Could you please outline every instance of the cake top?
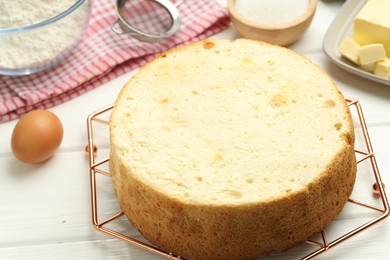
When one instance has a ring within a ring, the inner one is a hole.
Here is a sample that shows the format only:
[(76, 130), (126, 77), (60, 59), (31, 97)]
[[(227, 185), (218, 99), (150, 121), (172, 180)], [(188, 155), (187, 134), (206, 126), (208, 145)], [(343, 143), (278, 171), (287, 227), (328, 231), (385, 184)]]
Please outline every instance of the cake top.
[(343, 96), (328, 76), (320, 69), (305, 58), (287, 49), (255, 41), (241, 39), (233, 41), (223, 40), (198, 42), (169, 51), (145, 66), (134, 76), (122, 90), (115, 104), (110, 121), (111, 144), (122, 163), (129, 172), (147, 184), (167, 195), (177, 198), (187, 203), (221, 205), (250, 204), (270, 201), (303, 191), (331, 169), (333, 160), (344, 151), (345, 146), (353, 143), (353, 128), (350, 114)]

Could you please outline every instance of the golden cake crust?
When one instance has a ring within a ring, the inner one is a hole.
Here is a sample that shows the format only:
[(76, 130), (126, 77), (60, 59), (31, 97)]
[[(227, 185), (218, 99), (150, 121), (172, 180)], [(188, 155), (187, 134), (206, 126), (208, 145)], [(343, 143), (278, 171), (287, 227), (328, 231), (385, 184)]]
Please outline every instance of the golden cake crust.
[[(275, 251), (284, 250), (304, 241), (321, 230), (339, 214), (351, 194), (356, 176), (356, 163), (354, 151), (354, 134), (351, 116), (342, 95), (331, 80), (321, 70), (304, 58), (286, 49), (259, 42), (244, 40), (228, 41), (220, 40), (199, 42), (169, 51), (142, 68), (122, 90), (115, 104), (110, 121), (111, 152), (110, 157), (110, 170), (120, 206), (134, 226), (152, 243), (164, 250), (191, 259), (247, 259), (269, 254)], [(254, 133), (245, 128), (245, 134), (236, 140), (236, 135), (224, 137), (231, 131), (241, 132), (243, 125), (253, 126), (245, 115), (233, 122), (236, 126), (222, 131), (219, 124), (233, 123), (227, 118), (226, 122), (218, 119), (244, 111), (249, 114), (245, 104), (252, 94), (236, 99), (240, 109), (230, 111), (230, 105), (215, 118), (212, 113), (220, 113), (218, 109), (236, 98), (242, 89), (251, 89), (268, 90), (261, 93), (265, 98), (258, 104), (250, 103), (258, 121), (270, 123), (258, 126), (270, 128), (269, 132)], [(192, 104), (190, 100), (209, 90), (208, 81), (218, 81), (227, 70), (232, 78), (220, 81), (231, 86), (218, 87), (218, 95), (210, 92), (203, 96), (203, 102), (213, 101), (222, 103), (214, 109), (213, 105), (185, 110)], [(301, 64), (303, 69), (295, 68), (314, 77), (301, 76), (310, 87), (302, 86), (302, 79), (294, 85), (294, 74), (282, 74), (272, 66), (284, 59)], [(270, 86), (257, 86), (252, 80), (241, 76), (254, 68), (251, 73), (261, 73), (256, 66), (268, 63), (264, 70), (274, 78)], [(192, 73), (199, 75), (200, 89), (192, 90), (193, 85), (182, 78), (197, 79)], [(276, 52), (265, 61), (255, 58), (259, 48), (261, 53)], [(211, 136), (212, 127), (207, 128), (217, 117), (219, 131)], [(226, 140), (231, 140), (231, 146), (243, 141), (248, 142), (247, 146), (231, 149)], [(210, 61), (210, 57), (228, 60), (209, 65), (201, 61)], [(198, 65), (207, 67), (204, 77), (193, 67)], [(307, 112), (307, 129), (299, 130), (306, 118), (301, 116), (303, 111)], [(226, 177), (221, 173), (243, 168), (243, 173), (232, 173)], [(191, 87), (191, 93), (186, 96), (178, 88)], [(153, 75), (158, 79), (159, 88), (149, 82)], [(230, 59), (240, 59), (241, 66), (236, 67)], [(187, 58), (189, 52), (194, 59), (187, 64), (183, 63)], [(314, 120), (323, 113), (324, 119), (314, 123), (308, 120)], [(188, 129), (193, 132), (194, 140), (188, 141)], [(199, 125), (208, 133), (198, 136)], [(302, 144), (302, 135), (306, 135), (304, 139), (316, 144)], [(234, 74), (230, 67), (241, 69), (242, 73)], [(177, 87), (178, 94), (172, 94), (172, 83)], [(254, 158), (248, 147), (261, 155)], [(278, 88), (277, 92), (267, 93), (270, 87)], [(271, 143), (259, 139), (266, 137), (273, 139)], [(308, 111), (313, 104), (321, 108)], [(166, 110), (164, 106), (172, 104), (177, 105)], [(228, 92), (237, 87), (239, 91), (232, 93)], [(288, 78), (285, 82), (275, 76)], [(208, 147), (218, 150), (209, 153)], [(237, 77), (245, 84), (237, 84)], [(250, 162), (256, 170), (246, 166)], [(303, 100), (307, 95), (314, 100)], [(203, 163), (208, 157), (212, 157), (208, 163)], [(219, 100), (220, 93), (227, 94)], [(318, 80), (320, 87), (312, 82)], [(203, 55), (212, 55), (202, 60)], [(240, 166), (241, 161), (248, 162)]]

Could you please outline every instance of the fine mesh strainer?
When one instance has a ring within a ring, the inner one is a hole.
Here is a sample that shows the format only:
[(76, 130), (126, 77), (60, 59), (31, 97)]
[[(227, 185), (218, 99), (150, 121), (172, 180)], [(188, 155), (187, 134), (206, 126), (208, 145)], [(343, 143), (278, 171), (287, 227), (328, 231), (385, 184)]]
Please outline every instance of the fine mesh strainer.
[(185, 0), (179, 0), (174, 2), (169, 0), (116, 0), (116, 8), (118, 19), (113, 23), (111, 27), (114, 32), (121, 35), (128, 35), (145, 42), (156, 42), (173, 35), (177, 32), (181, 24), (181, 15), (176, 7)]

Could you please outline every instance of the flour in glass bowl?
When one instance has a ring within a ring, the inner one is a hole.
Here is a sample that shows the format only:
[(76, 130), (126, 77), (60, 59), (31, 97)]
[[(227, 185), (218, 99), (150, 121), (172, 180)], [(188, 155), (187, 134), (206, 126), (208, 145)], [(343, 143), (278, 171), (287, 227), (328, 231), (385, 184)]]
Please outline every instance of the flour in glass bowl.
[(0, 69), (19, 70), (34, 67), (45, 66), (54, 61), (75, 45), (84, 31), (89, 17), (90, 2), (86, 0), (84, 4), (67, 16), (49, 25), (43, 26), (42, 28), (20, 32), (1, 34), (1, 29), (12, 29), (37, 24), (53, 17), (67, 10), (76, 3), (76, 0), (59, 0), (55, 1), (51, 0), (0, 0)]
[(305, 13), (309, 6), (309, 0), (236, 0), (235, 4), (237, 11), (241, 16), (245, 17), (253, 22), (271, 26), (276, 25), (288, 23), (293, 21), (301, 16)]

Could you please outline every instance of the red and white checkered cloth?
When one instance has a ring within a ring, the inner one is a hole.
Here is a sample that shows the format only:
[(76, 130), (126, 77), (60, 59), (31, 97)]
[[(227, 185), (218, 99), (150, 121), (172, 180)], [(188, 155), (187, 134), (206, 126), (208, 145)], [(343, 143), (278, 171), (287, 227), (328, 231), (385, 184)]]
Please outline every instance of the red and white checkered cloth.
[(178, 8), (182, 16), (182, 24), (179, 31), (173, 36), (156, 43), (149, 43), (141, 42), (129, 36), (115, 34), (111, 29), (111, 24), (116, 20), (115, 1), (95, 0), (88, 29), (81, 43), (66, 60), (56, 67), (33, 75), (13, 77), (9, 76), (0, 76), (0, 121), (8, 121), (16, 118), (29, 111), (36, 109), (45, 109), (62, 103), (93, 89), (122, 74), (140, 67), (160, 53), (179, 45), (186, 44), (190, 42), (204, 39), (226, 28), (229, 24), (230, 20), (226, 9), (213, 0), (186, 0)]

